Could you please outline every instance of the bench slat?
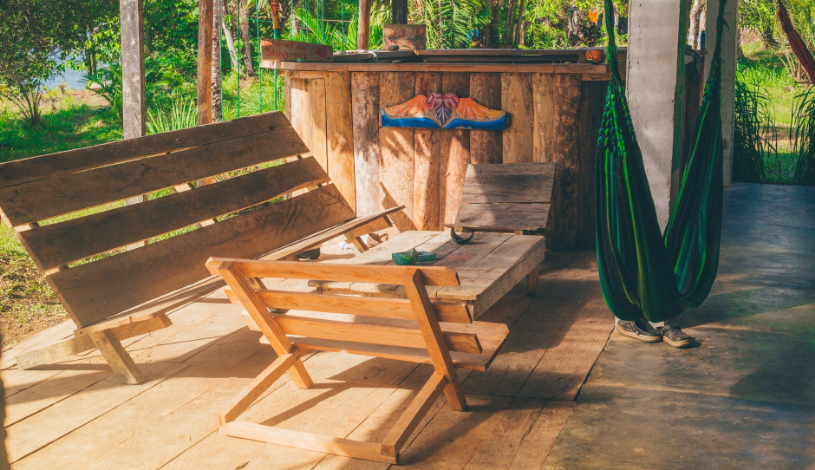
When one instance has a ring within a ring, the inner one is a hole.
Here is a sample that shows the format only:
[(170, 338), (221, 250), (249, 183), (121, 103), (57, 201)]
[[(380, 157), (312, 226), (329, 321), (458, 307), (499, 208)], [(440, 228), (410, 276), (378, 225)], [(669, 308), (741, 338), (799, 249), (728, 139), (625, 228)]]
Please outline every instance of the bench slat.
[(170, 232), (206, 220), (244, 209), (281, 196), (290, 191), (327, 183), (329, 178), (317, 161), (311, 157), (282, 165), (264, 169), (192, 190), (129, 206), (122, 207), (76, 219), (19, 232), (39, 269), (46, 270)]
[(417, 269), (423, 274), (425, 285), (440, 286), (459, 286), (459, 281), (457, 273), (448, 267), (406, 266), (378, 266), (374, 269), (368, 265), (331, 264), (327, 263), (309, 263), (274, 261), (260, 261), (248, 259), (220, 259), (214, 256), (206, 263), (212, 274), (218, 274), (217, 269), (223, 269), (222, 263), (233, 265), (246, 277), (271, 278), (287, 278), (317, 280), (329, 280), (351, 282), (364, 282), (401, 285), (404, 281), (403, 274), (410, 269)]
[[(267, 307), (286, 310), (306, 310), (318, 312), (335, 313), (408, 320), (415, 321), (416, 317), (410, 302), (404, 299), (331, 295), (269, 290), (258, 290), (257, 294)], [(466, 307), (463, 303), (456, 303), (434, 302), (432, 304), (438, 321), (444, 322), (469, 324), (472, 320)], [(232, 303), (240, 304), (231, 289), (226, 289), (226, 293)]]
[(272, 112), (225, 122), (184, 129), (132, 139), (108, 143), (91, 147), (66, 151), (0, 164), (0, 188), (5, 188), (61, 175), (145, 157), (236, 138), (282, 128), (291, 128), (291, 124), (282, 112)]
[(464, 186), (461, 199), (461, 204), (512, 203), (551, 203), (556, 164), (528, 163), (515, 163), (499, 165), (469, 165), (465, 177)]
[(209, 256), (257, 257), (315, 232), (346, 221), (354, 217), (354, 213), (332, 184), (303, 194), (286, 201), (274, 204), (153, 244), (97, 261), (48, 275), (49, 283), (80, 326), (88, 325), (210, 276), (204, 264)]
[(156, 158), (147, 158), (77, 173), (69, 174), (0, 189), (0, 206), (11, 226), (18, 226), (128, 198), (258, 164), (309, 152), (293, 128), (291, 127), (189, 149)]
[[(372, 344), (422, 349), (427, 350), (427, 344), (418, 327), (412, 328), (343, 321), (338, 321), (296, 316), (287, 314), (270, 314), (276, 321), (285, 334), (290, 335), (322, 339), (355, 342), (364, 342)], [(449, 350), (473, 354), (479, 354), (483, 351), (476, 334), (455, 332), (442, 332), (445, 342)]]

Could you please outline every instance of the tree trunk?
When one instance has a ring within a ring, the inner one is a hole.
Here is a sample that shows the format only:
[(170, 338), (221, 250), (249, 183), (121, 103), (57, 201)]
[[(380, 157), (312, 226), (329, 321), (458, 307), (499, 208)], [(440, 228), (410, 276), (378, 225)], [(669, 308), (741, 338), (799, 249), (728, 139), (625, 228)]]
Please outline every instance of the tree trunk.
[(762, 42), (765, 48), (775, 49), (780, 46), (779, 42), (775, 39), (773, 30), (772, 26), (766, 26), (764, 30), (761, 35)]
[(233, 34), (228, 22), (226, 20), (226, 16), (228, 13), (226, 2), (222, 0), (220, 13), (221, 19), (221, 27), (224, 33), (224, 36), (226, 41), (232, 67), (236, 72), (239, 70), (238, 63), (238, 56), (235, 47)]
[[(221, 70), (220, 39), (218, 31), (219, 14), (213, 14), (213, 30), (216, 34), (213, 34), (212, 63), (212, 122), (221, 122), (223, 118), (221, 94), (222, 89)], [(221, 12), (221, 17), (223, 12)]]
[(513, 36), (513, 30), (512, 28), (516, 6), (517, 0), (511, 0), (508, 7), (505, 25), (505, 34), (504, 43), (508, 46), (512, 44)]
[(524, 45), (524, 30), (523, 17), (525, 8), (526, 0), (521, 0), (515, 32), (514, 36), (515, 38), (515, 43), (520, 45)]
[(688, 44), (692, 46), (694, 49), (698, 49), (698, 40), (700, 29), (700, 18), (706, 6), (706, 0), (694, 0), (690, 15), (690, 21), (688, 33)]
[(484, 29), (482, 44), (483, 48), (490, 48), (496, 46), (494, 39), (496, 35), (496, 21), (498, 17), (499, 9), (501, 2), (500, 0), (491, 0), (491, 12), (490, 21)]
[(252, 52), (252, 44), (249, 35), (248, 9), (247, 0), (239, 0), (239, 4), (240, 12), (239, 17), (240, 21), (239, 28), (244, 45), (244, 62), (246, 71), (248, 75), (253, 76), (255, 73), (253, 65)]

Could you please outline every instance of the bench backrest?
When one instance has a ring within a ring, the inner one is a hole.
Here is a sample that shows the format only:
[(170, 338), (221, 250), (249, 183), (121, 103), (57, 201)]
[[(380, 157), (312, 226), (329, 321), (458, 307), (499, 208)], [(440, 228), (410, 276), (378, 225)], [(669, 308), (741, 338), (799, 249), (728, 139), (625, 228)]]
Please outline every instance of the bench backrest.
[(546, 229), (554, 185), (556, 163), (509, 163), (507, 164), (493, 164), (469, 165), (465, 177), (461, 200), (456, 220), (453, 226), (485, 231), (527, 231), (542, 232)]
[[(48, 272), (47, 280), (78, 326), (86, 326), (209, 277), (204, 261), (211, 256), (255, 257), (355, 217), (353, 211), (314, 159), (289, 158), (310, 152), (282, 113), (274, 112), (246, 118), (0, 164), (0, 213), (6, 223), (13, 227), (39, 268)], [(144, 202), (125, 206), (124, 199), (152, 193)], [(274, 199), (304, 188), (316, 188), (281, 202)], [(192, 189), (192, 182), (215, 176), (215, 183)], [(150, 243), (128, 251), (123, 247), (144, 241)]]
[[(285, 343), (285, 339), (278, 335), (277, 328), (286, 335), (316, 339), (430, 350), (437, 351), (438, 342), (444, 341), (443, 353), (450, 351), (478, 354), (483, 352), (477, 334), (438, 329), (439, 340), (422, 328), (423, 324), (454, 323), (466, 324), (473, 323), (465, 303), (434, 302), (428, 298), (425, 286), (459, 286), (459, 280), (455, 271), (446, 267), (355, 265), (213, 258), (208, 261), (207, 266), (213, 274), (222, 275), (229, 286), (227, 293), (231, 300), (243, 305), (270, 341), (276, 336)], [(250, 284), (250, 278), (281, 278), (404, 285), (409, 299), (297, 292), (257, 289)], [(268, 309), (293, 310), (333, 314), (326, 316), (308, 316), (270, 313)]]

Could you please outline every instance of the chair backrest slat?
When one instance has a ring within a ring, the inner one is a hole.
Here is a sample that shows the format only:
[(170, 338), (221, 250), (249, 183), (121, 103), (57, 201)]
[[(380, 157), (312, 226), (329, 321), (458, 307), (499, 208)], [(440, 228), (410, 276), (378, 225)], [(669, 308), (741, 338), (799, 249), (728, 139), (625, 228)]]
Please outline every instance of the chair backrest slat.
[(44, 179), (49, 179), (57, 176), (165, 153), (189, 147), (195, 147), (270, 131), (280, 128), (291, 128), (291, 124), (283, 113), (273, 112), (242, 118), (236, 120), (179, 130), (132, 139), (114, 142), (91, 147), (72, 150), (0, 164), (0, 189), (6, 188)]
[(289, 192), (326, 183), (330, 180), (315, 158), (310, 157), (274, 167), (263, 169), (192, 190), (170, 195), (138, 204), (125, 206), (83, 217), (19, 232), (39, 268), (46, 270), (168, 233), (210, 219), (248, 208), (279, 197)]
[(89, 208), (239, 169), (308, 152), (294, 129), (290, 127), (188, 149), (158, 157), (146, 158), (79, 172), (66, 174), (0, 189), (0, 205), (5, 217), (14, 227)]
[(469, 165), (466, 172), (461, 200), (461, 204), (528, 203), (551, 203), (556, 163), (510, 163), (499, 165)]
[(273, 204), (140, 248), (49, 275), (48, 280), (78, 324), (85, 326), (210, 276), (204, 264), (209, 256), (250, 258), (259, 256), (327, 228), (354, 218), (355, 214), (333, 184), (302, 194), (285, 201)]

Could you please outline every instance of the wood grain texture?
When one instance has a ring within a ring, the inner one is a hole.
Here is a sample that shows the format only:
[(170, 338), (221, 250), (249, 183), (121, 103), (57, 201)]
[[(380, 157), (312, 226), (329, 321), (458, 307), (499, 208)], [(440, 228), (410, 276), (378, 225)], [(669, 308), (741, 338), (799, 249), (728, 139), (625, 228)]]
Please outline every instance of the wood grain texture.
[(601, 82), (582, 82), (581, 87), (581, 98), (579, 122), (579, 182), (577, 207), (579, 221), (576, 249), (593, 249), (595, 245), (595, 176), (597, 143), (604, 105), (604, 99), (607, 88), (607, 83)]
[(50, 284), (79, 325), (87, 325), (208, 277), (205, 261), (211, 256), (256, 257), (316, 232), (353, 218), (353, 213), (332, 184), (283, 202), (275, 204), (135, 250), (52, 274), (48, 278)]
[(199, 0), (198, 11), (199, 15), (198, 36), (197, 84), (197, 98), (198, 120), (199, 125), (212, 123), (212, 83), (213, 40), (215, 9), (214, 0)]
[(535, 162), (553, 162), (552, 145), (554, 126), (554, 114), (555, 100), (554, 85), (555, 75), (543, 73), (534, 73), (532, 76), (532, 85), (534, 116), (534, 133), (533, 150)]
[(325, 80), (319, 79), (317, 80), (309, 80), (307, 83), (307, 98), (310, 111), (310, 119), (305, 124), (310, 127), (311, 140), (307, 144), (311, 151), (311, 153), (327, 173), (329, 168), (327, 141), (327, 128), (326, 91)]
[(21, 225), (131, 197), (216, 175), (230, 171), (303, 153), (308, 151), (294, 130), (290, 127), (222, 142), (218, 142), (177, 152), (158, 158), (147, 158), (72, 174), (65, 174), (51, 178), (0, 189), (0, 206), (8, 219), (15, 226)]
[(550, 204), (464, 204), (459, 207), (459, 211), (454, 226), (477, 230), (513, 231), (517, 230), (542, 231), (546, 229), (548, 216), (550, 208)]
[[(455, 219), (463, 185), (465, 172), (470, 161), (470, 131), (461, 129), (443, 131), (441, 140), (440, 167), (440, 175), (439, 179), (440, 185), (440, 213), (439, 220), (443, 223), (452, 223)], [(460, 97), (468, 97), (470, 93), (470, 84), (469, 73), (442, 73), (442, 87), (444, 93), (451, 92)]]
[(43, 179), (53, 178), (61, 175), (149, 156), (157, 155), (185, 148), (204, 145), (258, 133), (291, 127), (284, 113), (272, 112), (226, 122), (190, 128), (67, 151), (0, 164), (0, 188), (5, 188)]
[(157, 236), (210, 219), (253, 206), (281, 196), (291, 191), (327, 183), (329, 179), (318, 163), (312, 157), (282, 165), (264, 169), (192, 190), (167, 196), (137, 205), (122, 207), (56, 224), (46, 225), (20, 233), (39, 269), (46, 270)]
[(379, 128), (379, 73), (352, 73), (351, 78), (351, 83), (354, 147), (354, 157), (356, 177), (356, 211), (358, 215), (366, 215), (374, 212), (379, 208), (380, 174), (379, 164), (380, 156), (379, 140), (378, 136)]
[(534, 124), (533, 101), (529, 95), (532, 85), (532, 73), (502, 73), (501, 109), (509, 114), (511, 122), (508, 128), (503, 131), (503, 163), (522, 163), (534, 161), (533, 154), (533, 128)]
[[(441, 155), (443, 130), (418, 128), (415, 130), (414, 151), (414, 225), (417, 230), (441, 230), (441, 217), (441, 185), (440, 181), (441, 173)], [(415, 95), (427, 95), (432, 92), (443, 93), (442, 84), (442, 73), (416, 73)]]
[(551, 213), (548, 230), (550, 249), (563, 251), (576, 249), (579, 222), (578, 213), (578, 200), (580, 181), (579, 167), (580, 163), (580, 147), (579, 122), (581, 79), (579, 75), (560, 74), (555, 76), (553, 84), (553, 93), (557, 98), (554, 109), (552, 140), (550, 138), (552, 161), (557, 164)]
[[(399, 232), (413, 229), (414, 195), (414, 130), (410, 128), (383, 127), (379, 129), (380, 158), (379, 162), (380, 176), (379, 207), (386, 208), (402, 205), (406, 206), (404, 212), (396, 214), (391, 218), (396, 228), (392, 229), (394, 235)], [(380, 73), (379, 104), (381, 108), (397, 105), (412, 99), (415, 95), (415, 73)]]
[[(494, 164), (503, 162), (503, 133), (498, 131), (470, 130), (470, 156), (472, 164)], [(491, 109), (501, 109), (502, 93), (501, 73), (470, 73), (470, 91), (469, 96), (478, 103)]]
[(519, 203), (551, 203), (556, 168), (555, 164), (527, 163), (508, 163), (499, 166), (479, 165), (470, 165), (467, 169), (461, 201), (466, 204)]
[(328, 161), (328, 175), (351, 207), (356, 211), (356, 193), (354, 155), (353, 120), (351, 102), (351, 73), (325, 73), (326, 110)]

